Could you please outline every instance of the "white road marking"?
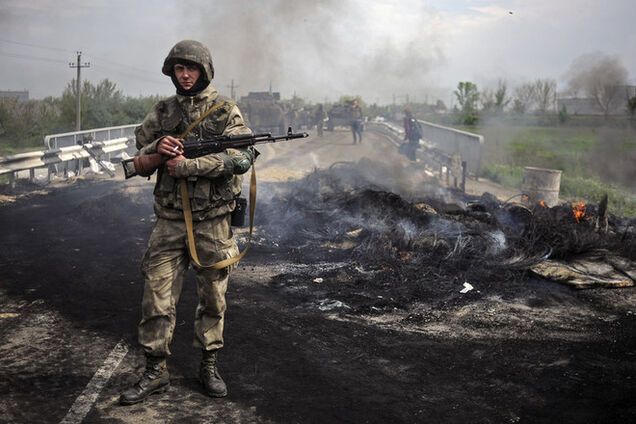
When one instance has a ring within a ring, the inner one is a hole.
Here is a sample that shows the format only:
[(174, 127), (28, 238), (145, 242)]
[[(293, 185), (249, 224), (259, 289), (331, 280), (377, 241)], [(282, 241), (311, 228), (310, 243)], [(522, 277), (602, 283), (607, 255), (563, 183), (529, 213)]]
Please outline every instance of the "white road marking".
[(114, 348), (104, 362), (101, 368), (97, 371), (89, 382), (84, 390), (76, 400), (60, 423), (61, 424), (81, 423), (89, 412), (96, 400), (99, 394), (110, 378), (114, 371), (119, 365), (128, 352), (128, 346), (121, 340)]

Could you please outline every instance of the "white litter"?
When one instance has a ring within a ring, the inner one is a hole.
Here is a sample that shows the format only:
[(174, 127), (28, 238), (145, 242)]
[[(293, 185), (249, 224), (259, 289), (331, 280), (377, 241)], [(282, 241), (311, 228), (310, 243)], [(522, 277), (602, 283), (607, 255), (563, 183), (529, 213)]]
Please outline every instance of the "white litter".
[(320, 278), (316, 278), (312, 281), (315, 283), (322, 283), (324, 281), (323, 278), (322, 278), (318, 277)]
[(464, 287), (461, 291), (460, 289), (460, 293), (466, 293), (472, 290), (473, 290), (474, 287), (469, 283), (468, 282), (464, 282), (463, 285)]
[(319, 310), (324, 311), (331, 311), (335, 309), (351, 309), (351, 307), (340, 301), (336, 300), (325, 299), (319, 301), (317, 306)]
[(115, 171), (115, 165), (111, 162), (107, 160), (103, 160), (99, 162), (103, 165), (102, 166), (111, 171)]
[(101, 174), (102, 172), (99, 165), (95, 159), (91, 157), (88, 158), (89, 162), (89, 168), (92, 173), (97, 174)]

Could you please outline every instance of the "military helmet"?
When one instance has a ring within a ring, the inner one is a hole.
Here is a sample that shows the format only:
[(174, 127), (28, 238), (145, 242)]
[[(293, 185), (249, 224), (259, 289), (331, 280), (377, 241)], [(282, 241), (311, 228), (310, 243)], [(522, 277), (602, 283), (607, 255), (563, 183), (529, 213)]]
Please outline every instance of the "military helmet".
[(173, 68), (176, 63), (183, 62), (193, 62), (201, 67), (208, 82), (212, 80), (214, 76), (214, 71), (213, 64), (210, 52), (202, 43), (194, 40), (184, 40), (177, 43), (170, 51), (164, 61), (162, 69), (162, 73), (172, 77), (174, 72)]

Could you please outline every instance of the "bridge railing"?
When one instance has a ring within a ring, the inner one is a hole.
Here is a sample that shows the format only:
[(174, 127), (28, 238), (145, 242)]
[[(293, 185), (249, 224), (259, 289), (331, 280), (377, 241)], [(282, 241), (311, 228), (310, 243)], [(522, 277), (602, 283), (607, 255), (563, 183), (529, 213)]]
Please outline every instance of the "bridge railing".
[[(428, 147), (432, 147), (450, 157), (457, 156), (461, 157), (462, 161), (466, 162), (466, 172), (476, 178), (477, 178), (481, 170), (482, 152), (484, 141), (484, 137), (480, 135), (443, 126), (426, 121), (418, 120), (422, 128), (422, 142)], [(397, 136), (403, 138), (404, 136), (404, 131), (402, 127), (390, 122), (382, 122), (381, 125), (388, 129)]]
[(81, 173), (89, 158), (93, 158), (99, 161), (111, 161), (113, 154), (119, 154), (125, 152), (132, 155), (135, 151), (134, 140), (134, 129), (138, 124), (86, 130), (82, 131), (48, 135), (44, 137), (45, 150), (33, 151), (4, 157), (0, 157), (0, 175), (9, 175), (12, 187), (21, 172), (28, 171), (31, 181), (35, 178), (36, 170), (40, 168), (47, 168), (47, 180), (50, 180), (52, 175), (63, 173), (66, 177), (70, 170), (77, 175)]
[(459, 154), (467, 166), (467, 172), (477, 178), (481, 170), (482, 156), (482, 150), (484, 142), (484, 137), (480, 135), (419, 120), (422, 127), (423, 138), (435, 147), (449, 155)]
[(54, 149), (58, 148), (78, 145), (94, 141), (101, 141), (112, 140), (117, 138), (134, 136), (134, 129), (140, 124), (131, 124), (129, 125), (117, 126), (94, 129), (49, 135), (44, 137), (44, 144), (46, 149)]
[[(472, 160), (473, 176), (477, 179), (481, 157), (481, 146), (483, 142), (482, 136), (432, 124), (425, 121), (419, 121), (424, 129), (433, 127), (437, 134), (429, 130), (419, 142), (423, 148), (417, 150), (418, 159), (422, 159), (424, 165), (430, 168), (437, 168), (441, 180), (445, 179), (447, 185), (451, 185), (451, 176), (453, 179), (452, 186), (465, 190), (466, 179), (469, 175), (468, 160)], [(374, 122), (373, 125), (391, 138), (398, 148), (404, 142), (404, 129), (392, 122)], [(455, 144), (449, 143), (448, 139), (453, 139)]]

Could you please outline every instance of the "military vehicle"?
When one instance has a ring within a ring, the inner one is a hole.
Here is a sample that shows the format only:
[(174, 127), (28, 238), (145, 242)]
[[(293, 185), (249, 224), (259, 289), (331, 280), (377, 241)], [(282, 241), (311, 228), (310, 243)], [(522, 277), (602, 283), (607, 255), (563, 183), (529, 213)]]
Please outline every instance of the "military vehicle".
[(247, 96), (242, 96), (238, 103), (240, 108), (249, 127), (256, 133), (268, 132), (274, 135), (281, 135), (286, 133), (288, 124), (286, 113), (284, 106), (280, 104), (280, 93), (276, 92), (249, 92)]
[(332, 132), (336, 126), (349, 126), (351, 123), (351, 109), (349, 105), (337, 104), (333, 105), (327, 114), (328, 118), (327, 123), (327, 129)]

